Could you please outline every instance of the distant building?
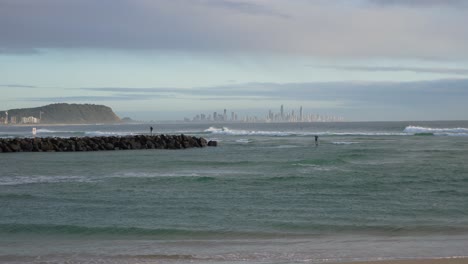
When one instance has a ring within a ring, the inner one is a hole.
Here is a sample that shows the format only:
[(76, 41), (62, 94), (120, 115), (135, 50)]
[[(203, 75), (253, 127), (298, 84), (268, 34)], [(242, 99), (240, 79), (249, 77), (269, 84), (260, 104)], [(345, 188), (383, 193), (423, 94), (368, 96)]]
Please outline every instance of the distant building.
[(282, 104), (280, 110), (281, 119), (283, 122), (284, 118), (284, 108)]
[(39, 119), (32, 116), (28, 116), (30, 117), (22, 117), (21, 119), (21, 123), (24, 124), (35, 124), (39, 123)]
[(300, 106), (299, 121), (302, 122), (303, 120), (303, 110), (302, 106)]

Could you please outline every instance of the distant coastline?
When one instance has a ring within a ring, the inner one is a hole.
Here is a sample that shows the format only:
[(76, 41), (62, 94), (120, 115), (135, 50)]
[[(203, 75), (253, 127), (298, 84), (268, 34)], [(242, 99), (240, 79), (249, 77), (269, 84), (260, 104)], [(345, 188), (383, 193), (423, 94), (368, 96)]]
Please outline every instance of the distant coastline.
[(0, 112), (0, 124), (7, 125), (51, 125), (62, 124), (66, 125), (79, 124), (109, 124), (122, 123), (122, 121), (114, 112), (110, 107), (104, 105), (82, 104), (74, 104), (58, 103), (32, 108), (25, 108), (5, 110)]

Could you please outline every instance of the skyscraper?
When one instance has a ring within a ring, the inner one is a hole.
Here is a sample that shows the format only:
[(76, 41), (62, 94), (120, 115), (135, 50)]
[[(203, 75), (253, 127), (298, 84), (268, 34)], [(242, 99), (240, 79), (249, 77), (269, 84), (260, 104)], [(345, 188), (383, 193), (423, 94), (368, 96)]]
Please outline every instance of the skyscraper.
[(303, 120), (303, 110), (302, 106), (300, 106), (299, 117), (299, 121), (302, 122)]
[(281, 121), (285, 120), (284, 119), (284, 109), (283, 105), (281, 105), (280, 112), (281, 117)]

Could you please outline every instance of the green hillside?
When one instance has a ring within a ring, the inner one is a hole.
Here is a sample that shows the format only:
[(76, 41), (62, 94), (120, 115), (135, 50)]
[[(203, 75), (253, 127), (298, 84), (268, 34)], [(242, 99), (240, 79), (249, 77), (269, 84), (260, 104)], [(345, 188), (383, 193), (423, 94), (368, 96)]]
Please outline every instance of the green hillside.
[(51, 124), (85, 124), (108, 123), (116, 123), (120, 122), (120, 118), (115, 114), (111, 108), (103, 105), (83, 104), (73, 104), (59, 103), (57, 104), (53, 104), (40, 107), (19, 109), (4, 110), (0, 112), (0, 118), (5, 118), (5, 111), (7, 111), (9, 118), (16, 117), (18, 124), (23, 117), (29, 117), (31, 116), (37, 118), (41, 117), (40, 123)]

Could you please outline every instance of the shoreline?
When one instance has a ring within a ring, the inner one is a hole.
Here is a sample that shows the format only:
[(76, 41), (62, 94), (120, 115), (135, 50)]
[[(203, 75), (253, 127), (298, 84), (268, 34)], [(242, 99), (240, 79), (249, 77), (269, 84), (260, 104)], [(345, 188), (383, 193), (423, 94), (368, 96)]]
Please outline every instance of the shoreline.
[(468, 257), (462, 256), (464, 257), (435, 258), (429, 259), (397, 259), (385, 260), (363, 261), (359, 261), (331, 263), (329, 264), (468, 264)]

